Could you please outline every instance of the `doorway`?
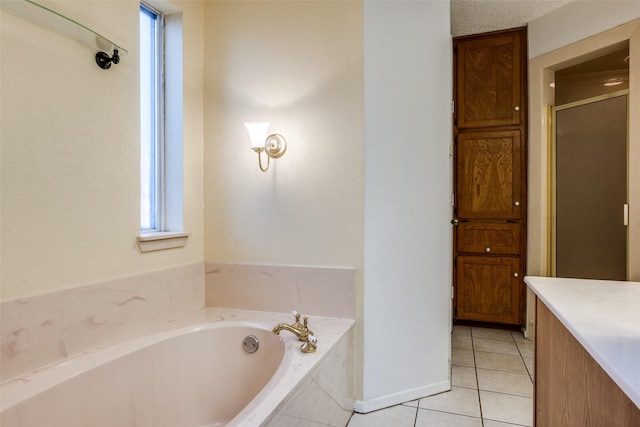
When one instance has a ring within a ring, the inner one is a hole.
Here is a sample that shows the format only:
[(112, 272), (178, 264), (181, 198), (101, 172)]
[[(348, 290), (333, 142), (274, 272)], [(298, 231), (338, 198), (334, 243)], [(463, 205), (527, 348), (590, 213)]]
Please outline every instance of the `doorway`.
[[(640, 70), (640, 62), (634, 59), (640, 58), (640, 19), (635, 20), (532, 58), (528, 61), (532, 89), (529, 94), (531, 103), (530, 116), (530, 136), (528, 172), (529, 181), (528, 196), (529, 205), (527, 237), (528, 241), (527, 274), (533, 276), (551, 276), (550, 242), (551, 232), (551, 198), (550, 155), (551, 149), (550, 116), (546, 106), (566, 103), (571, 101), (557, 99), (557, 72), (572, 66), (626, 47), (630, 58), (626, 65), (631, 80), (626, 82), (630, 86), (629, 99), (629, 115), (635, 117), (640, 106), (640, 94), (637, 77)], [(640, 120), (628, 120), (628, 182), (629, 224), (627, 228), (628, 242), (628, 280), (640, 281), (640, 237)], [(535, 296), (531, 290), (527, 290), (527, 298), (526, 337), (531, 338), (535, 337)], [(577, 99), (584, 99), (594, 95), (583, 95)], [(618, 85), (615, 90), (622, 89)]]
[(553, 107), (551, 116), (552, 132), (551, 176), (552, 182), (552, 211), (551, 264), (552, 276), (590, 279), (627, 280), (627, 152), (628, 90), (624, 90)]

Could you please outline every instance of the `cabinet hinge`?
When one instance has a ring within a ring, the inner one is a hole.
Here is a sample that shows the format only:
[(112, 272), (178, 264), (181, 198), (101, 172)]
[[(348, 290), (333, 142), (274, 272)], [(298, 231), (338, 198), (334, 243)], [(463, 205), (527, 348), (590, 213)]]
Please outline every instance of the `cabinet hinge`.
[(455, 114), (455, 102), (453, 99), (451, 102), (451, 114)]

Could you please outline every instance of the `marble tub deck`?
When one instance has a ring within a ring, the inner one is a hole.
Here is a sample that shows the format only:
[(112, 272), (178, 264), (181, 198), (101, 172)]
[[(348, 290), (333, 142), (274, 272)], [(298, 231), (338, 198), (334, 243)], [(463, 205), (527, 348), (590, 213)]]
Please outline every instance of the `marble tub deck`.
[[(281, 333), (289, 359), (288, 369), (272, 383), (268, 384), (268, 393), (261, 393), (260, 399), (250, 404), (250, 410), (243, 411), (242, 420), (236, 425), (268, 425), (271, 419), (291, 416), (282, 412), (288, 398), (300, 392), (299, 387), (308, 382), (316, 370), (331, 371), (332, 367), (327, 364), (349, 366), (343, 360), (352, 342), (354, 320), (348, 319), (314, 316), (309, 316), (309, 328), (313, 330), (318, 339), (318, 347), (316, 353), (304, 354), (299, 349), (301, 343), (290, 333)], [(129, 341), (134, 342), (160, 336), (165, 332), (206, 323), (232, 321), (272, 327), (279, 323), (293, 323), (293, 316), (289, 313), (280, 313), (208, 307), (193, 312), (174, 320), (163, 323), (120, 339), (107, 345), (100, 346), (86, 351), (77, 356), (68, 358), (64, 363), (71, 363), (75, 360), (115, 345), (126, 345)], [(57, 368), (60, 364), (56, 363), (10, 379), (1, 384), (0, 389), (2, 410), (27, 396), (35, 394), (44, 387), (48, 387), (60, 380)], [(336, 354), (335, 348), (340, 342), (340, 354)], [(340, 390), (348, 395), (354, 390)], [(349, 415), (351, 408), (344, 408)], [(323, 376), (320, 381), (326, 380), (327, 375)]]

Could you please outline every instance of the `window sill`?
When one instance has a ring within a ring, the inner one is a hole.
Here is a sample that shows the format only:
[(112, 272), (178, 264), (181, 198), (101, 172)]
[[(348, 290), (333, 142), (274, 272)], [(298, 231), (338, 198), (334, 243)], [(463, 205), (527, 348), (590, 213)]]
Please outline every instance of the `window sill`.
[(191, 233), (179, 232), (151, 232), (147, 233), (141, 233), (141, 235), (137, 237), (137, 241), (140, 251), (144, 253), (153, 251), (184, 247), (190, 234)]

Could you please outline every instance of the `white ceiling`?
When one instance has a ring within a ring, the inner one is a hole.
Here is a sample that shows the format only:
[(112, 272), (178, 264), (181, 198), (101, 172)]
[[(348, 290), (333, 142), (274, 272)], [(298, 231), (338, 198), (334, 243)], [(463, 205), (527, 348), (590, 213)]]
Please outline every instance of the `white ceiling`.
[(451, 29), (453, 37), (525, 26), (529, 22), (572, 1), (573, 0), (450, 0), (451, 16)]

